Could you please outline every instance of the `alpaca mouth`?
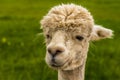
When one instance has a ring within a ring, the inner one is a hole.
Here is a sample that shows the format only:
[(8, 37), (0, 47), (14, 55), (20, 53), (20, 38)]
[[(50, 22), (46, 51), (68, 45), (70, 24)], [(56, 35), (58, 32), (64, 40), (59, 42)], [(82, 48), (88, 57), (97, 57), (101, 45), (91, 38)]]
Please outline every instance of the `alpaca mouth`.
[(61, 67), (62, 65), (55, 64), (51, 64), (52, 67)]
[(54, 61), (52, 61), (50, 65), (53, 67), (62, 67), (64, 65), (59, 63), (58, 63)]

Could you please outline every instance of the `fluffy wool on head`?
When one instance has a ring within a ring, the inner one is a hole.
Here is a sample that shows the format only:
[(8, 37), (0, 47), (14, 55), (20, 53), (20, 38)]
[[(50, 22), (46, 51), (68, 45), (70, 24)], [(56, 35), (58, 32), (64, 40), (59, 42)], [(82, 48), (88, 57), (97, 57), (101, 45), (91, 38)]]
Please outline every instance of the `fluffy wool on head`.
[(65, 28), (70, 27), (80, 27), (82, 25), (83, 25), (82, 27), (92, 27), (94, 23), (93, 19), (90, 13), (91, 12), (87, 12), (89, 11), (81, 6), (76, 5), (72, 4), (66, 4), (68, 5), (61, 4), (63, 5), (56, 6), (51, 9), (46, 16), (45, 15), (41, 21), (41, 24), (43, 28), (50, 27), (54, 28), (57, 27), (57, 28), (60, 27), (67, 27)]

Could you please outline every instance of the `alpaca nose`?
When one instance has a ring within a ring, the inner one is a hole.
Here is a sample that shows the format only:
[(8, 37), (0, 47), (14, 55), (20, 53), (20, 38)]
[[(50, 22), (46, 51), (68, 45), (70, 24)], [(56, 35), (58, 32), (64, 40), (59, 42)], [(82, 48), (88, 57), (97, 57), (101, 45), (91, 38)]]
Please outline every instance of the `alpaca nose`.
[(56, 57), (55, 56), (60, 54), (64, 52), (66, 50), (62, 47), (58, 46), (56, 47), (49, 47), (48, 50), (49, 54), (53, 55), (52, 56), (52, 57)]

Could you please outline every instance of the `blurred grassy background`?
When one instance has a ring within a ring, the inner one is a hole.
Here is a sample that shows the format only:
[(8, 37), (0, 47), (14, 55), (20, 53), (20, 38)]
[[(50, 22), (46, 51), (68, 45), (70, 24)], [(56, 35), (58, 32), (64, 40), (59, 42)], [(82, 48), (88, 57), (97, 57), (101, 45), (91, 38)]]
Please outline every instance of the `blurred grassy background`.
[(63, 3), (69, 3), (74, 2), (72, 3), (80, 4), (88, 9), (93, 15), (96, 23), (104, 26), (113, 30), (114, 30), (114, 39), (108, 40), (110, 39), (103, 40), (96, 42), (91, 43), (90, 49), (88, 54), (88, 58), (86, 66), (86, 74), (85, 76), (86, 80), (120, 80), (120, 0), (68, 0), (18, 0), (0, 0), (0, 80), (57, 80), (57, 72), (47, 67), (44, 60), (45, 52), (44, 37), (42, 36), (37, 37), (36, 34), (41, 32), (43, 31), (39, 29), (40, 25), (39, 22), (42, 17), (47, 13), (49, 9), (55, 5)]

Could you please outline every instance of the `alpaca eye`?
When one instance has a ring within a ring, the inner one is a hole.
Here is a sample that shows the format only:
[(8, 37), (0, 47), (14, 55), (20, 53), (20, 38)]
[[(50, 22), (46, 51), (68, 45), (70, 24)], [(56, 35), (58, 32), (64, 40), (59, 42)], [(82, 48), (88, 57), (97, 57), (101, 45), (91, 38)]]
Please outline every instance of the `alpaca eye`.
[(49, 39), (50, 37), (49, 33), (48, 35), (47, 33), (46, 38)]
[(76, 36), (76, 38), (77, 40), (82, 41), (84, 38), (81, 36)]

